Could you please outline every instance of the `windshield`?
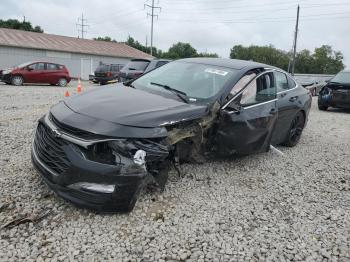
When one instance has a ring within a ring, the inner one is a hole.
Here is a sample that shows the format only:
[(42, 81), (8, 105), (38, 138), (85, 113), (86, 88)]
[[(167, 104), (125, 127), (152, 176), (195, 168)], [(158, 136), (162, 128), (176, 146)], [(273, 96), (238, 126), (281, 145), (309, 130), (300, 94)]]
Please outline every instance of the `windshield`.
[(146, 61), (129, 61), (131, 62), (127, 63), (123, 69), (126, 70), (135, 70), (144, 71), (150, 62)]
[(132, 84), (136, 89), (140, 89), (152, 92), (170, 92), (159, 85), (166, 86), (186, 94), (190, 100), (188, 101), (204, 100), (208, 99), (216, 95), (224, 86), (231, 77), (237, 73), (237, 70), (229, 68), (215, 66), (202, 64), (183, 62), (171, 62), (141, 77), (133, 82)]
[(343, 83), (343, 84), (346, 83), (350, 83), (350, 72), (341, 72), (337, 74), (334, 78), (330, 80), (330, 82)]
[(31, 64), (33, 63), (31, 62), (25, 62), (27, 63), (23, 63), (19, 65), (18, 65), (14, 67), (21, 68), (25, 67)]

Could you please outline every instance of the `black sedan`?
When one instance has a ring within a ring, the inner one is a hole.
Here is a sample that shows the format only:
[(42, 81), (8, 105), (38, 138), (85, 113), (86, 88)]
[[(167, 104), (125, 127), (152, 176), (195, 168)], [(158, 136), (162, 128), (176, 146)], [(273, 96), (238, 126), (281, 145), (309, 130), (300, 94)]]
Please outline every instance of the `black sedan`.
[(320, 110), (326, 110), (330, 107), (341, 108), (350, 108), (350, 71), (342, 71), (329, 81), (321, 90), (319, 94), (318, 101), (318, 106)]
[(49, 112), (39, 120), (32, 149), (32, 162), (41, 174), (44, 180), (58, 195), (80, 207), (85, 207), (102, 212), (122, 212), (132, 210), (140, 190), (150, 183), (154, 183), (163, 189), (167, 180), (169, 168), (182, 162), (202, 162), (209, 156), (240, 154), (248, 154), (268, 151), (271, 145), (295, 146), (299, 140), (307, 120), (311, 104), (311, 95), (307, 90), (297, 84), (286, 72), (274, 67), (249, 61), (208, 58), (193, 58), (180, 60), (169, 63), (131, 82), (118, 84), (113, 87), (95, 89), (70, 98), (53, 106)]

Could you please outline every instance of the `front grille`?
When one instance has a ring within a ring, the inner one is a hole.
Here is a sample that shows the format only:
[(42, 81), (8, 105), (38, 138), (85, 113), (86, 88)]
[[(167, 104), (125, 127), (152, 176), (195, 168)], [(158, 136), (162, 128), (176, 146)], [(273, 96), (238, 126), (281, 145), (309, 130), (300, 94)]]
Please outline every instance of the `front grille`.
[(56, 127), (61, 130), (65, 133), (69, 135), (75, 136), (75, 137), (86, 140), (103, 139), (108, 138), (107, 136), (99, 135), (86, 131), (73, 127), (70, 126), (58, 121), (50, 112), (49, 118)]
[(70, 162), (67, 157), (62, 147), (69, 144), (68, 142), (60, 138), (56, 138), (53, 133), (51, 129), (40, 123), (39, 122), (36, 132), (34, 143), (34, 148), (37, 155), (40, 161), (44, 163), (46, 167), (47, 167), (56, 173), (61, 174), (65, 172), (70, 166)]

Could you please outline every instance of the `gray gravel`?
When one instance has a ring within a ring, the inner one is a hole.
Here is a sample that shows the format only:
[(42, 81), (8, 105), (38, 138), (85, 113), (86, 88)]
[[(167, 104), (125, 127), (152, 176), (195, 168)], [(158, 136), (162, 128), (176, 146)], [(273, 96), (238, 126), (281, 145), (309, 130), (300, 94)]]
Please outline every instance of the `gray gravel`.
[[(350, 261), (350, 112), (339, 110), (328, 112), (319, 112), (314, 101), (308, 125), (298, 146), (294, 148), (279, 147), (285, 157), (271, 152), (240, 158), (214, 161), (201, 165), (182, 165), (183, 178), (178, 178), (176, 173), (171, 173), (165, 192), (144, 192), (137, 203), (133, 213), (120, 215), (99, 215), (73, 207), (51, 193), (33, 168), (30, 161), (30, 148), (37, 119), (45, 113), (51, 105), (63, 98), (64, 88), (52, 87), (13, 87), (0, 84), (1, 109), (0, 124), (0, 163), (0, 261), (70, 261), (74, 260), (87, 261), (111, 260), (116, 261), (185, 261)], [(33, 218), (50, 211), (47, 216), (38, 221), (24, 223), (13, 227), (1, 228), (14, 219), (29, 216)], [(75, 92), (74, 82), (68, 90)], [(88, 88), (83, 82), (83, 90)]]

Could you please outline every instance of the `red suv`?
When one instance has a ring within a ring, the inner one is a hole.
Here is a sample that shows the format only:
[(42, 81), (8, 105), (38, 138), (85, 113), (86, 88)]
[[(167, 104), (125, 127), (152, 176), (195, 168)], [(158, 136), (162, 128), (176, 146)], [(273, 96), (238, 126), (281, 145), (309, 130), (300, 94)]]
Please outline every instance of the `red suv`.
[(24, 83), (45, 83), (53, 85), (66, 86), (70, 82), (71, 78), (67, 69), (64, 65), (57, 64), (46, 62), (28, 62), (9, 69), (3, 70), (2, 75), (2, 81), (8, 84), (12, 84), (18, 86), (22, 85)]

